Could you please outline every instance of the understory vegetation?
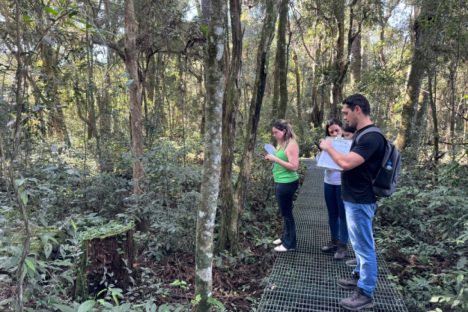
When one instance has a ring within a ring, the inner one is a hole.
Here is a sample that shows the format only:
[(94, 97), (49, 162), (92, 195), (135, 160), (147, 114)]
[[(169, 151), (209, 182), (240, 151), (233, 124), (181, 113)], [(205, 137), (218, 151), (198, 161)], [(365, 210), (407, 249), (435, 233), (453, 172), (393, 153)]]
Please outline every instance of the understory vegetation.
[[(98, 307), (103, 311), (188, 311), (196, 304), (194, 293), (194, 236), (197, 207), (200, 195), (201, 169), (199, 143), (184, 148), (168, 141), (159, 143), (157, 150), (148, 152), (145, 161), (147, 180), (150, 191), (138, 197), (131, 194), (131, 180), (125, 171), (93, 175), (91, 168), (68, 165), (69, 155), (43, 149), (39, 158), (24, 170), (24, 178), (18, 183), (29, 207), (29, 219), (32, 233), (31, 250), (25, 262), (27, 287), (23, 296), (28, 311), (87, 311), (93, 307)], [(219, 309), (227, 309), (231, 311), (248, 311), (256, 306), (263, 288), (263, 279), (267, 276), (274, 259), (270, 243), (280, 230), (278, 211), (273, 199), (271, 175), (269, 164), (261, 162), (254, 167), (252, 174), (252, 184), (248, 195), (250, 204), (242, 219), (240, 251), (236, 256), (223, 252), (214, 258), (214, 296)], [(82, 252), (82, 242), (91, 237), (106, 237), (134, 224), (136, 211), (148, 218), (149, 232), (135, 232), (136, 257), (133, 266), (131, 287), (125, 291), (116, 287), (114, 278), (104, 271), (98, 286), (99, 292), (87, 298), (73, 298)], [(2, 183), (0, 197), (0, 310), (13, 306), (16, 288), (13, 278), (22, 251), (21, 218), (17, 205), (6, 186)]]
[(403, 294), (410, 311), (466, 311), (468, 307), (468, 189), (468, 166), (454, 163), (443, 165), (430, 171), (423, 170), (424, 166), (405, 170), (398, 190), (392, 197), (381, 201), (378, 209), (376, 242), (378, 250), (388, 262), (392, 275), (389, 277)]

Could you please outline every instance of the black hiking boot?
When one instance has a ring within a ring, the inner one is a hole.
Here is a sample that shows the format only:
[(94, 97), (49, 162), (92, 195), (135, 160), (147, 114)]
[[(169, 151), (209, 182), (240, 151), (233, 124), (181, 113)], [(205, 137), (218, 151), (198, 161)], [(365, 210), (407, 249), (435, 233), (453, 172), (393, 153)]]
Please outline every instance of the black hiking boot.
[(347, 249), (347, 245), (342, 243), (339, 243), (336, 251), (334, 255), (334, 259), (337, 260), (343, 260), (346, 256)]
[(347, 290), (352, 290), (356, 288), (357, 288), (357, 283), (359, 279), (359, 273), (357, 273), (353, 271), (353, 272), (350, 278), (343, 278), (338, 280), (338, 282), (337, 282), (340, 287)]
[(325, 253), (332, 253), (336, 252), (338, 247), (338, 243), (337, 240), (332, 240), (326, 245), (321, 247), (321, 251)]
[(363, 309), (370, 308), (374, 306), (374, 302), (372, 298), (367, 296), (363, 292), (360, 288), (356, 288), (351, 297), (343, 299), (339, 303), (342, 307), (348, 310), (353, 311), (359, 311)]

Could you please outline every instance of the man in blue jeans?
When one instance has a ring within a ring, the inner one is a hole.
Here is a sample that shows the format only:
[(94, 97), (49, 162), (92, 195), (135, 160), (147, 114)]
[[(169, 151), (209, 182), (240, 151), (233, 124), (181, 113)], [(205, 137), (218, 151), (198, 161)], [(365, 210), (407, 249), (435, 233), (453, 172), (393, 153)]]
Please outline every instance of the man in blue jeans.
[[(376, 199), (372, 186), (372, 181), (376, 176), (385, 152), (385, 138), (377, 132), (370, 132), (361, 136), (358, 142), (353, 141), (350, 153), (345, 155), (338, 152), (331, 146), (330, 142), (325, 140), (320, 143), (320, 148), (329, 153), (332, 159), (343, 168), (342, 177), (342, 197), (345, 208), (349, 237), (356, 256), (357, 264), (351, 278), (343, 278), (338, 281), (339, 286), (345, 289), (354, 290), (353, 296), (340, 301), (341, 306), (352, 311), (357, 311), (374, 306), (373, 295), (377, 280), (377, 261), (373, 236), (372, 223), (376, 208)], [(370, 127), (374, 126), (370, 118), (370, 106), (368, 100), (360, 93), (347, 97), (343, 102), (342, 112), (344, 121), (350, 126), (354, 126), (357, 130), (353, 138), (357, 138), (361, 132)]]

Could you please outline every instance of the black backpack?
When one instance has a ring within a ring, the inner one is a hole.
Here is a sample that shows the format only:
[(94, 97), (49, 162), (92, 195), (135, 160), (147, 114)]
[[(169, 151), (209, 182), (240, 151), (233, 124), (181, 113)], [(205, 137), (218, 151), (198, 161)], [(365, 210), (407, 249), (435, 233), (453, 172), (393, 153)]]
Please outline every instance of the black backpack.
[(375, 195), (379, 197), (389, 197), (395, 192), (398, 180), (400, 174), (401, 162), (401, 155), (400, 153), (393, 143), (389, 142), (379, 128), (373, 126), (366, 129), (355, 138), (356, 144), (361, 137), (365, 134), (372, 132), (378, 133), (382, 135), (384, 139), (386, 144), (384, 157), (383, 157), (380, 169), (378, 171), (376, 176), (373, 181), (373, 190)]

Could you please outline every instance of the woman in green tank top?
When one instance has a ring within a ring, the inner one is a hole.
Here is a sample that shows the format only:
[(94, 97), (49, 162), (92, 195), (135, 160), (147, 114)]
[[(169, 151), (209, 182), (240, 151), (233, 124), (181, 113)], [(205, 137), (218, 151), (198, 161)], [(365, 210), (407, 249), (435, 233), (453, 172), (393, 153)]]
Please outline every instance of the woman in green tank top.
[(292, 211), (293, 209), (293, 197), (298, 187), (298, 183), (299, 177), (296, 171), (299, 167), (299, 149), (294, 132), (290, 124), (284, 120), (278, 120), (273, 124), (272, 133), (277, 143), (277, 149), (275, 155), (269, 154), (264, 158), (274, 163), (273, 168), (273, 176), (275, 184), (275, 194), (283, 219), (284, 224), (282, 237), (274, 241), (275, 246), (275, 251), (281, 252), (294, 250), (296, 247), (296, 230), (295, 223)]

